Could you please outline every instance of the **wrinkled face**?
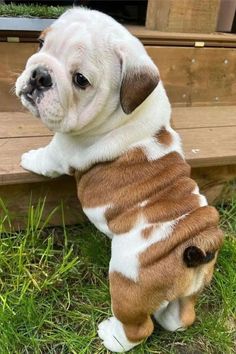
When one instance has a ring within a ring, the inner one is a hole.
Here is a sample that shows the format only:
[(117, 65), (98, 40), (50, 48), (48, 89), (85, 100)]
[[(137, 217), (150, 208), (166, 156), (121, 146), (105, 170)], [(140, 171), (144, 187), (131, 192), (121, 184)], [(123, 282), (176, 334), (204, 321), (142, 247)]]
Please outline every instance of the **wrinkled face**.
[[(128, 114), (138, 107), (156, 86), (158, 82), (158, 71), (147, 55), (140, 42), (132, 36), (120, 25), (110, 17), (95, 11), (80, 8), (67, 11), (49, 28), (40, 35), (40, 48), (38, 52), (29, 58), (24, 71), (16, 81), (16, 94), (21, 100), (23, 105), (44, 122), (47, 127), (53, 131), (68, 133), (79, 133), (93, 128), (102, 124), (118, 111)], [(138, 94), (130, 94), (131, 90), (135, 92), (133, 80), (140, 80), (137, 86)]]

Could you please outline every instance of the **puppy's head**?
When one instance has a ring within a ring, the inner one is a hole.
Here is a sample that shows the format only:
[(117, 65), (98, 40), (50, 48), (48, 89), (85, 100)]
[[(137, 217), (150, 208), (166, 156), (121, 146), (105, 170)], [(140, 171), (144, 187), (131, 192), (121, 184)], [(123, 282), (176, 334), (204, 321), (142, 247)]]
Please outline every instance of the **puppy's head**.
[(78, 133), (90, 130), (97, 127), (113, 116), (118, 111), (128, 115), (138, 108), (157, 86), (159, 79), (158, 70), (139, 41), (134, 37), (122, 26), (108, 16), (96, 11), (80, 8), (67, 11), (49, 28), (40, 35), (40, 47), (38, 52), (29, 58), (24, 71), (16, 81), (16, 93), (23, 103), (34, 115), (39, 117), (52, 131)]

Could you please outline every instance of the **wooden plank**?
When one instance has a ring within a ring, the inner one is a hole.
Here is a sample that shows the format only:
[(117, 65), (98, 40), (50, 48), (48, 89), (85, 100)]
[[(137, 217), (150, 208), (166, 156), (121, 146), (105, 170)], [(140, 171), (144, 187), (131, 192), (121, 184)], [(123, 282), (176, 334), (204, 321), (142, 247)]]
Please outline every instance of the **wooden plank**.
[[(236, 126), (231, 127), (218, 127), (183, 129), (178, 130), (183, 140), (183, 145), (187, 160), (193, 167), (212, 166), (231, 164), (236, 164)], [(5, 185), (23, 183), (37, 182), (46, 180), (46, 178), (23, 170), (20, 166), (20, 158), (23, 153), (29, 150), (44, 146), (50, 141), (51, 137), (35, 137), (31, 138), (18, 138), (0, 139), (0, 185)]]
[[(172, 107), (172, 121), (174, 129), (186, 129), (210, 127), (219, 127), (236, 126), (236, 106), (209, 106), (201, 107), (195, 106), (197, 107)], [(37, 119), (29, 112), (0, 112), (0, 120), (1, 124), (0, 129), (0, 139), (23, 137), (29, 137), (52, 136), (53, 134), (43, 125), (41, 121)]]
[[(147, 50), (150, 55), (158, 66), (172, 104), (181, 106), (200, 105), (231, 105), (236, 103), (236, 49), (222, 48), (201, 48), (179, 47), (169, 47), (147, 46)], [(24, 111), (24, 109), (19, 101), (14, 94), (10, 94), (17, 76), (23, 69), (28, 57), (32, 54), (36, 46), (29, 43), (0, 43), (0, 52), (3, 53), (0, 63), (0, 86), (1, 90), (0, 111)]]
[(167, 0), (163, 1), (159, 0), (148, 0), (148, 4), (146, 18), (146, 28), (148, 29), (155, 30), (160, 29), (162, 32), (163, 28), (168, 28), (169, 12), (170, 12), (171, 0)]
[[(25, 228), (27, 225), (27, 217), (29, 214), (29, 206), (33, 207), (34, 211), (41, 202), (46, 198), (41, 225), (48, 217), (51, 212), (57, 208), (56, 212), (53, 215), (49, 222), (49, 225), (61, 225), (65, 220), (65, 224), (75, 224), (79, 222), (83, 219), (80, 203), (77, 197), (75, 181), (73, 177), (64, 176), (56, 179), (43, 181), (39, 183), (28, 183), (13, 185), (8, 185), (0, 186), (0, 197), (8, 211), (10, 218), (15, 229), (20, 228)], [(4, 210), (0, 206), (0, 218), (5, 214)], [(61, 203), (63, 203), (64, 219), (62, 217)], [(5, 225), (9, 230), (7, 219)]]
[(182, 129), (178, 130), (183, 142), (183, 146), (186, 158), (192, 167), (199, 167), (210, 166), (227, 165), (236, 164), (236, 126), (232, 127), (220, 127), (204, 128), (186, 129)]
[(146, 20), (146, 27), (149, 29), (153, 29), (170, 32), (187, 32), (196, 33), (201, 32), (206, 33), (210, 33), (216, 30), (219, 8), (220, 4), (220, 0), (203, 0), (199, 1), (193, 0), (149, 0), (148, 4)]
[(51, 136), (52, 134), (41, 121), (28, 112), (0, 112), (0, 123), (1, 121), (0, 130), (0, 139), (4, 138), (23, 137), (46, 136)]
[(17, 78), (22, 71), (25, 65), (27, 60), (36, 50), (38, 44), (24, 43), (3, 43), (3, 41), (0, 45), (1, 60), (0, 61), (0, 91), (1, 95), (0, 106), (0, 111), (25, 111), (21, 103), (16, 97), (14, 93), (14, 88), (15, 82)]
[(208, 33), (210, 34), (202, 33), (190, 33), (170, 32), (166, 32), (154, 30), (150, 30), (142, 26), (132, 25), (128, 25), (124, 27), (126, 27), (132, 34), (138, 38), (144, 43), (144, 41), (152, 40), (152, 42), (156, 41), (156, 44), (165, 43), (170, 45), (178, 46), (183, 44), (181, 43), (186, 43), (186, 45), (190, 45), (195, 46), (195, 42), (200, 41), (205, 43), (205, 47), (212, 46), (222, 46), (227, 48), (232, 46), (236, 47), (236, 38), (235, 34), (227, 33)]
[(22, 154), (32, 149), (36, 149), (43, 146), (47, 145), (51, 139), (51, 137), (35, 137), (31, 138), (14, 138), (0, 139), (0, 185), (35, 182), (47, 180), (42, 176), (27, 172), (20, 165), (20, 159)]
[(236, 127), (236, 106), (210, 106), (208, 107), (174, 107), (172, 110), (172, 116), (173, 128), (178, 129), (184, 129), (201, 128), (208, 127), (206, 128), (217, 127), (231, 127), (229, 126)]
[(198, 48), (176, 47), (153, 47), (147, 46), (146, 49), (153, 60), (158, 67), (169, 97), (172, 104), (179, 106), (193, 106), (216, 105), (234, 105), (236, 101), (236, 49), (222, 48)]

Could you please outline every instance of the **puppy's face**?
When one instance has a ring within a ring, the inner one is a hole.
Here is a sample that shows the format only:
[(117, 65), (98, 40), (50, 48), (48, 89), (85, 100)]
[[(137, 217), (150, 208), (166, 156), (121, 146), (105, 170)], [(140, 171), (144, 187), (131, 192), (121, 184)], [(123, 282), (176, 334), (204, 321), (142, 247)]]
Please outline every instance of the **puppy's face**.
[(68, 133), (79, 133), (96, 128), (112, 117), (118, 110), (128, 115), (137, 108), (155, 88), (159, 80), (157, 69), (146, 53), (141, 43), (113, 19), (101, 13), (80, 8), (68, 11), (63, 15), (49, 28), (40, 35), (40, 48), (38, 52), (29, 58), (24, 71), (16, 81), (16, 94), (21, 100), (23, 105), (29, 109), (35, 116), (40, 117), (47, 127), (54, 131)]

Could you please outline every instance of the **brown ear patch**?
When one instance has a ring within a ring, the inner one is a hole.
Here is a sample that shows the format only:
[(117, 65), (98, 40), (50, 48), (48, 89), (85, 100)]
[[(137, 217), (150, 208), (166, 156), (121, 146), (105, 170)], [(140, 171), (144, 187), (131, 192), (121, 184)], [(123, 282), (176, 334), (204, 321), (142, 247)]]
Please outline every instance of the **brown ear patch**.
[(138, 71), (131, 71), (126, 74), (125, 75), (122, 81), (120, 92), (120, 100), (123, 111), (127, 114), (131, 113), (149, 96), (156, 87), (159, 81), (159, 77), (157, 73), (151, 72), (149, 68), (143, 68)]

